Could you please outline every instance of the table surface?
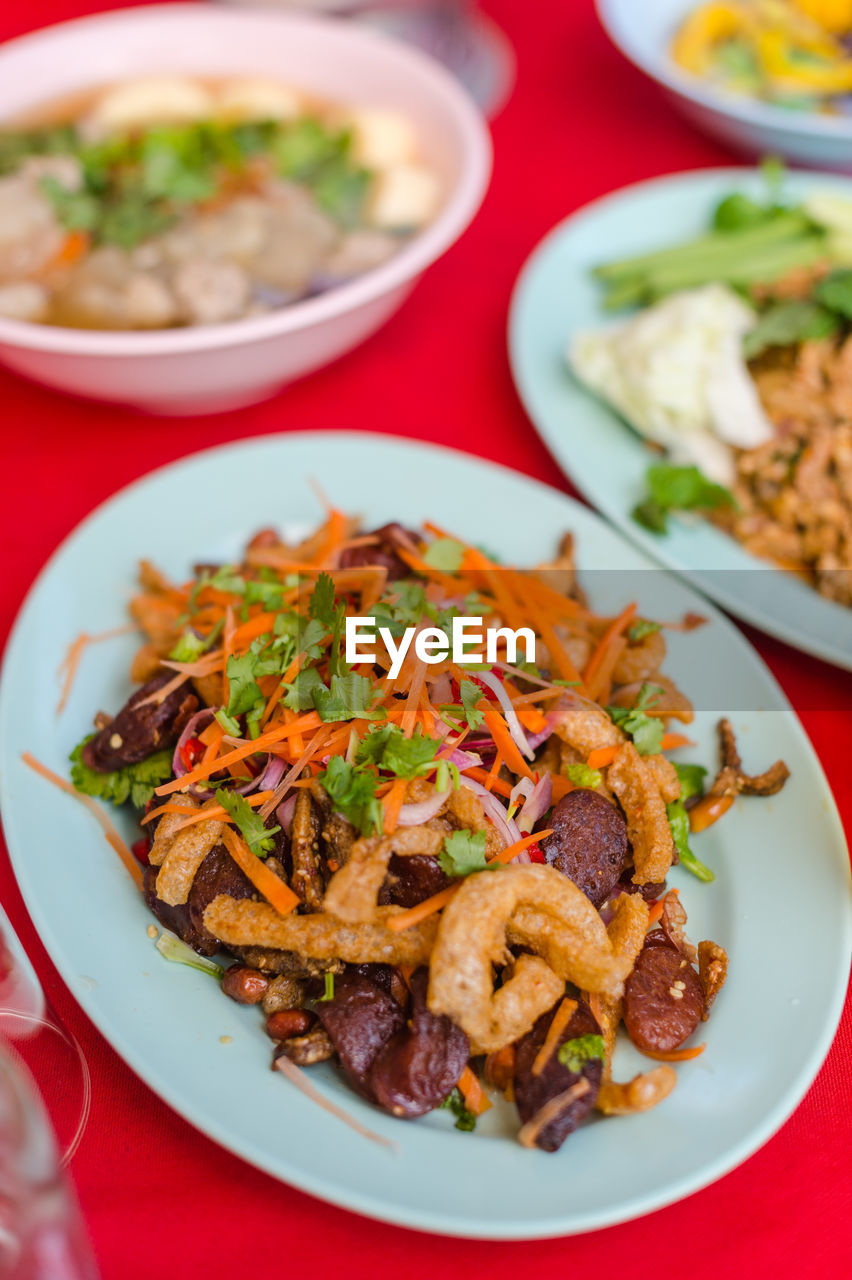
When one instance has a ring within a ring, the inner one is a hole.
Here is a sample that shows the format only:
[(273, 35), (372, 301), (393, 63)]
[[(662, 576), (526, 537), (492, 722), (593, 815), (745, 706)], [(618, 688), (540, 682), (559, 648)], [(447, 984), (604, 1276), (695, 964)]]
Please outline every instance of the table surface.
[[(731, 162), (731, 155), (681, 122), (657, 91), (611, 49), (594, 16), (592, 0), (490, 0), (484, 6), (517, 48), (518, 79), (513, 96), (494, 123), (495, 169), (490, 192), (472, 229), (426, 276), (392, 322), (358, 350), (258, 407), (198, 419), (147, 419), (116, 408), (73, 402), (0, 372), (6, 493), (0, 529), (0, 633), (4, 639), (27, 588), (55, 545), (98, 503), (139, 474), (206, 446), (257, 434), (295, 429), (354, 428), (438, 441), (496, 460), (573, 493), (529, 423), (513, 389), (506, 356), (506, 314), (512, 286), (524, 259), (543, 234), (567, 213), (616, 187), (664, 173)], [(500, 1244), (430, 1237), (371, 1222), (308, 1197), (247, 1166), (194, 1130), (147, 1089), (96, 1032), (59, 979), (30, 924), (11, 874), (5, 847), (0, 849), (0, 895), (57, 1009), (81, 1042), (92, 1067), (94, 1098), (91, 1120), (72, 1168), (104, 1280), (140, 1280), (164, 1265), (182, 1280), (253, 1273), (273, 1276), (304, 1264), (319, 1277), (341, 1270), (353, 1280), (395, 1274), (454, 1277), (487, 1271), (494, 1280), (514, 1280), (518, 1267), (593, 1272), (616, 1275), (623, 1266), (635, 1280), (655, 1276), (669, 1260), (688, 1259), (690, 1280), (733, 1275), (850, 1274), (848, 1220), (852, 1211), (852, 1019), (848, 1002), (841, 1031), (817, 1080), (794, 1116), (762, 1150), (714, 1186), (641, 1220), (569, 1240)], [(852, 826), (852, 784), (848, 766), (852, 736), (848, 712), (852, 677), (748, 631), (802, 717), (831, 782), (848, 832)], [(34, 0), (2, 9), (0, 38), (113, 4), (62, 0)], [(511, 1189), (487, 1186), (482, 1195), (511, 1195)], [(454, 341), (446, 342), (448, 315)]]

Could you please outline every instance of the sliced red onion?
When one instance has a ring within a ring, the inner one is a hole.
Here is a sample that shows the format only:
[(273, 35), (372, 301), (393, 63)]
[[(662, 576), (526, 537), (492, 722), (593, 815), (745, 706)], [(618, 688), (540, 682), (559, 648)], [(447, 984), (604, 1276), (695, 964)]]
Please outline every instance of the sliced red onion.
[(294, 793), (281, 803), (277, 808), (275, 812), (278, 823), (288, 838), (289, 838), (298, 792), (292, 792)]
[(525, 802), (532, 794), (536, 785), (532, 778), (521, 778), (512, 789), (509, 798), (509, 806), (510, 808), (517, 804), (522, 797)]
[(435, 705), (448, 704), (452, 701), (452, 689), (451, 678), (448, 672), (442, 672), (434, 681), (431, 686), (431, 700)]
[(476, 753), (459, 749), (453, 749), (448, 754), (440, 750), (435, 758), (439, 760), (445, 760), (449, 763), (456, 765), (461, 771), (473, 767), (480, 767), (482, 764), (482, 758)]
[(472, 779), (462, 776), (461, 783), (479, 795), (485, 815), (489, 818), (505, 840), (507, 846), (515, 843), (520, 840), (522, 836), (514, 820), (508, 817), (506, 810), (500, 801), (480, 783)]
[(534, 752), (554, 733), (554, 727), (548, 724), (546, 728), (534, 734), (528, 736), (528, 742), (530, 747)]
[(285, 762), (280, 756), (268, 755), (264, 769), (257, 778), (254, 785), (258, 791), (269, 790), (275, 790), (284, 774)]
[(191, 717), (184, 728), (177, 742), (173, 755), (172, 768), (175, 778), (182, 777), (189, 771), (183, 760), (181, 752), (186, 743), (205, 729), (214, 718), (214, 711), (209, 708), (202, 708)]
[(399, 811), (398, 826), (413, 826), (422, 824), (435, 817), (450, 794), (451, 789), (449, 788), (441, 792), (437, 792), (427, 800), (420, 802), (402, 805)]
[(546, 772), (527, 798), (517, 818), (517, 824), (522, 833), (526, 834), (532, 831), (537, 821), (546, 813), (552, 802), (552, 776)]
[(487, 686), (496, 696), (505, 716), (509, 732), (522, 754), (529, 760), (533, 759), (533, 752), (518, 718), (512, 702), (501, 681), (489, 672), (482, 672), (477, 674), (479, 681)]

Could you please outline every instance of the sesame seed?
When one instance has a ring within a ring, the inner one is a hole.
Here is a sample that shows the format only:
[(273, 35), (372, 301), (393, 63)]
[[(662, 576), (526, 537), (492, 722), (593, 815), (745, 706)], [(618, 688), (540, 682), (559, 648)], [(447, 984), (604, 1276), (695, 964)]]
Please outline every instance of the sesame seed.
[(670, 997), (676, 1000), (683, 1000), (683, 991), (679, 990), (672, 986), (669, 990)]
[(156, 927), (152, 924), (147, 927), (147, 936), (152, 939), (156, 939), (158, 936), (158, 931)]
[(680, 962), (679, 968), (682, 969), (686, 967), (687, 963), (685, 959)]
[(674, 988), (681, 991), (685, 990), (686, 984), (682, 981), (678, 980), (673, 983)]
[(232, 1043), (232, 1037), (228, 1035), (224, 1035), (219, 1038), (221, 1044), (226, 1045)]
[(120, 748), (123, 744), (123, 740), (120, 734), (114, 732), (109, 739), (109, 744), (111, 748), (116, 749)]

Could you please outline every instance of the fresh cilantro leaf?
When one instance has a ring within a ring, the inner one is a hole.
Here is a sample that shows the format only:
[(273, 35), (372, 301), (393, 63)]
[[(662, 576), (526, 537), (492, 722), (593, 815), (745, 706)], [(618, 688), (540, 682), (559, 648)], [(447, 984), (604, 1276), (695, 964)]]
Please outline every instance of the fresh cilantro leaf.
[(679, 764), (675, 763), (674, 767), (681, 784), (680, 801), (685, 801), (695, 795), (702, 796), (704, 789), (704, 779), (708, 771), (705, 767), (694, 764)]
[(440, 1109), (449, 1109), (456, 1118), (455, 1127), (463, 1132), (472, 1132), (476, 1129), (477, 1118), (475, 1114), (467, 1108), (460, 1090), (456, 1087), (440, 1105)]
[(721, 200), (715, 211), (713, 221), (714, 228), (721, 231), (737, 231), (762, 225), (776, 217), (776, 211), (763, 205), (742, 193), (734, 193)]
[(816, 285), (814, 292), (814, 296), (818, 302), (846, 320), (852, 319), (852, 268), (840, 268), (833, 271)]
[(229, 716), (224, 708), (219, 708), (214, 713), (214, 717), (227, 735), (238, 738), (241, 737), (241, 729), (238, 721)]
[(488, 864), (485, 858), (486, 834), (483, 830), (474, 832), (465, 829), (454, 832), (446, 836), (443, 847), (438, 859), (441, 868), (448, 876), (461, 877), (485, 870), (498, 870), (501, 866), (500, 862)]
[(642, 686), (634, 706), (630, 708), (611, 706), (607, 707), (607, 711), (614, 723), (631, 737), (638, 753), (642, 755), (653, 755), (660, 751), (664, 734), (663, 720), (648, 715), (648, 709), (661, 697), (662, 689), (646, 682)]
[(323, 684), (316, 685), (312, 690), (313, 705), (323, 722), (329, 722), (353, 719), (383, 719), (387, 715), (384, 709), (373, 705), (378, 694), (376, 687), (369, 677), (350, 673), (345, 675), (331, 675), (329, 689)]
[(178, 641), (168, 655), (170, 660), (178, 662), (190, 663), (195, 661), (205, 652), (208, 645), (208, 641), (197, 636), (193, 630), (188, 628), (183, 631)]
[(326, 630), (330, 630), (334, 624), (335, 618), (335, 593), (334, 582), (330, 575), (323, 571), (319, 575), (313, 591), (308, 602), (308, 615), (323, 624)]
[(708, 511), (723, 506), (735, 507), (736, 503), (732, 495), (726, 488), (707, 479), (696, 466), (680, 466), (668, 463), (660, 463), (649, 466), (646, 476), (648, 495), (634, 509), (632, 518), (654, 533), (665, 533), (667, 529), (667, 517), (670, 512), (680, 510)]
[(460, 684), (460, 695), (466, 721), (472, 731), (484, 724), (484, 713), (477, 709), (477, 703), (483, 699), (483, 692), (473, 681), (462, 680)]
[(314, 708), (313, 690), (326, 688), (316, 667), (307, 667), (298, 672), (293, 682), (285, 686), (286, 692), (283, 698), (283, 705), (288, 708), (299, 712), (303, 712)]
[(398, 777), (409, 779), (415, 777), (434, 761), (441, 742), (423, 736), (420, 728), (408, 739), (397, 726), (388, 725), (381, 728), (373, 728), (361, 742), (356, 755), (357, 763), (371, 763), (380, 769), (394, 774)]
[(129, 800), (136, 809), (144, 809), (157, 787), (172, 777), (172, 749), (167, 749), (156, 752), (142, 761), (107, 773), (103, 773), (92, 770), (83, 762), (82, 753), (83, 747), (96, 734), (90, 734), (79, 743), (70, 754), (71, 768), (71, 780), (75, 788), (83, 794), (110, 801), (119, 806)]
[(157, 126), (147, 130), (140, 142), (141, 187), (146, 196), (184, 204), (196, 203), (207, 200), (214, 194), (217, 183), (214, 158), (206, 144), (208, 135), (198, 128)]
[(376, 774), (367, 767), (349, 763), (341, 756), (332, 756), (329, 760), (325, 771), (319, 774), (318, 780), (328, 794), (335, 808), (340, 812), (354, 825), (362, 836), (375, 832), (381, 834), (383, 827), (382, 806), (375, 793), (378, 782)]
[(455, 539), (441, 537), (436, 539), (426, 548), (422, 558), (425, 564), (442, 571), (453, 572), (460, 569), (464, 558), (465, 547)]
[(255, 679), (256, 655), (249, 651), (243, 654), (229, 656), (226, 669), (229, 682), (229, 698), (226, 710), (228, 716), (234, 718), (251, 710), (258, 701), (264, 696)]
[(215, 799), (231, 816), (252, 853), (261, 858), (265, 858), (274, 848), (274, 837), (280, 830), (280, 826), (266, 827), (262, 818), (249, 804), (244, 797), (235, 792), (228, 792), (221, 788), (215, 792)]
[(302, 616), (294, 612), (277, 614), (273, 627), (275, 637), (292, 639), (293, 645), (293, 655), (302, 654), (310, 660), (316, 660), (322, 655), (322, 642), (328, 629), (316, 619), (305, 620)]
[(273, 611), (281, 608), (283, 603), (284, 586), (278, 581), (248, 580), (245, 585), (245, 603), (249, 605), (255, 603), (261, 603), (266, 610)]
[(689, 837), (690, 831), (688, 814), (681, 800), (667, 804), (666, 810), (674, 844), (678, 851), (680, 865), (689, 870), (704, 882), (712, 882), (715, 878), (714, 873), (694, 855), (689, 846)]
[(235, 566), (223, 565), (209, 578), (207, 585), (224, 593), (244, 596), (248, 587), (245, 578), (237, 572)]
[[(827, 290), (820, 288), (828, 284), (827, 279), (815, 292), (826, 305), (808, 300), (791, 300), (774, 303), (761, 314), (755, 325), (743, 338), (743, 354), (747, 360), (752, 360), (770, 348), (788, 346), (807, 340), (828, 337), (838, 331), (839, 323), (835, 310), (852, 316), (852, 285), (839, 281)], [(833, 298), (842, 305), (837, 308), (828, 298)], [(847, 312), (842, 311), (843, 305), (851, 309)]]
[(570, 1071), (576, 1074), (580, 1073), (587, 1062), (595, 1060), (603, 1060), (605, 1055), (605, 1044), (602, 1036), (595, 1034), (587, 1034), (567, 1040), (560, 1048), (558, 1052), (558, 1061)]
[(628, 630), (628, 639), (635, 644), (649, 635), (658, 632), (661, 628), (659, 623), (651, 620), (643, 619), (639, 619), (632, 624)]
[(85, 189), (72, 190), (62, 184), (53, 176), (43, 176), (39, 184), (42, 191), (49, 201), (58, 220), (66, 230), (77, 230), (91, 232), (97, 227), (100, 215), (100, 207), (97, 198)]
[(564, 767), (562, 771), (567, 778), (578, 787), (594, 789), (600, 786), (602, 782), (602, 776), (601, 771), (591, 768), (586, 763), (574, 763)]

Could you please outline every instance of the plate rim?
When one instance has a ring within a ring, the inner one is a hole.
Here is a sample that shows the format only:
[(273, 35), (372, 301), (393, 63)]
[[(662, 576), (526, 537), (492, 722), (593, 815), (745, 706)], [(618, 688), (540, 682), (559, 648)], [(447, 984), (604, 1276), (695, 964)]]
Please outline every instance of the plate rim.
[[(328, 1180), (303, 1171), (287, 1157), (277, 1161), (287, 1172), (272, 1167), (267, 1153), (243, 1135), (238, 1149), (224, 1124), (196, 1109), (191, 1099), (182, 1098), (158, 1068), (152, 1068), (98, 1007), (97, 992), (80, 986), (70, 958), (42, 912), (39, 901), (18, 878), (18, 864), (24, 860), (24, 840), (9, 809), (6, 772), (0, 769), (0, 799), (11, 866), (28, 912), (41, 941), (71, 995), (110, 1046), (142, 1082), (185, 1121), (239, 1159), (245, 1160), (275, 1179), (340, 1208), (399, 1227), (452, 1237), (485, 1240), (521, 1240), (566, 1237), (633, 1220), (681, 1200), (723, 1177), (762, 1147), (792, 1115), (812, 1084), (834, 1040), (845, 1003), (845, 982), (841, 966), (822, 1024), (821, 1034), (815, 1037), (805, 1064), (759, 1125), (717, 1159), (655, 1192), (637, 1195), (628, 1207), (585, 1212), (583, 1221), (504, 1219), (498, 1223), (469, 1216), (463, 1220), (442, 1221), (437, 1213), (411, 1204), (399, 1209), (355, 1187), (329, 1187)], [(328, 443), (331, 438), (454, 457), (502, 474), (533, 489), (546, 489), (568, 508), (581, 511), (582, 518), (606, 525), (603, 517), (553, 486), (499, 463), (454, 448), (379, 432), (344, 430), (311, 430), (254, 435), (196, 451), (145, 473), (106, 498), (65, 536), (43, 565), (20, 606), (8, 638), (0, 672), (0, 735), (5, 727), (8, 683), (20, 636), (41, 584), (69, 543), (104, 511), (119, 505), (126, 494), (173, 470), (190, 467), (201, 458), (270, 444), (287, 445), (290, 441)], [(825, 809), (824, 820), (840, 852), (847, 844), (837, 805), (820, 761), (796, 713), (767, 664), (736, 625), (713, 607), (714, 620), (751, 652), (761, 668), (789, 728), (808, 755), (820, 781)], [(847, 958), (852, 957), (852, 917), (847, 913), (838, 943)], [(619, 529), (609, 531), (623, 540)]]
[[(703, 178), (734, 181), (746, 175), (753, 177), (760, 171), (752, 164), (689, 168), (631, 182), (581, 204), (552, 226), (538, 241), (523, 262), (512, 286), (506, 324), (506, 343), (512, 381), (527, 416), (562, 475), (573, 484), (602, 519), (622, 534), (631, 545), (736, 617), (791, 648), (843, 670), (852, 670), (852, 654), (819, 640), (811, 641), (782, 619), (768, 626), (764, 615), (741, 598), (705, 582), (706, 570), (693, 568), (665, 552), (665, 538), (654, 541), (634, 524), (627, 512), (599, 506), (598, 497), (580, 474), (564, 464), (555, 446), (556, 433), (542, 423), (547, 414), (539, 411), (534, 381), (527, 376), (520, 353), (523, 311), (532, 276), (540, 263), (570, 230), (575, 220), (592, 215), (599, 209), (617, 206), (624, 200), (649, 189), (687, 189), (695, 180)], [(790, 170), (793, 180), (820, 181), (845, 187), (852, 198), (852, 176), (822, 170)], [(618, 413), (597, 396), (598, 404), (627, 432), (631, 430)], [(758, 569), (773, 565), (741, 548)], [(719, 530), (718, 537), (738, 545)], [(823, 598), (829, 606), (835, 602)]]

